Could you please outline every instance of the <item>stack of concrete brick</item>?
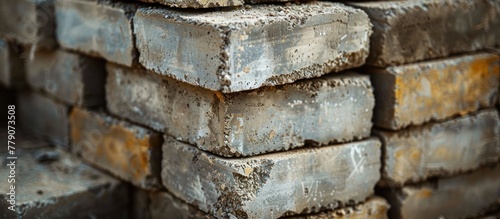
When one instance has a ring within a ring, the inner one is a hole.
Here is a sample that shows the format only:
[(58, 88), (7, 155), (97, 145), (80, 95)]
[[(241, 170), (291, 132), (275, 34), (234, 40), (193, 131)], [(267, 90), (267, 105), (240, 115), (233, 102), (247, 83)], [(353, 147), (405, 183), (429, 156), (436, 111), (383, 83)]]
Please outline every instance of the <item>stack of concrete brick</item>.
[(364, 72), (370, 73), (375, 90), (376, 106), (374, 110), (374, 134), (380, 138), (383, 144), (382, 179), (379, 184), (380, 192), (391, 204), (390, 217), (395, 218), (461, 218), (479, 216), (500, 203), (500, 125), (498, 113), (494, 107), (497, 100), (500, 76), (500, 57), (489, 49), (500, 45), (500, 1), (469, 1), (465, 0), (443, 1), (430, 1), (410, 1), (351, 3), (351, 5), (363, 9), (370, 17), (374, 26), (374, 33), (371, 39), (371, 50)]
[(370, 136), (374, 97), (369, 77), (351, 72), (321, 76), (327, 73), (337, 72), (362, 65), (367, 56), (371, 25), (365, 12), (337, 3), (313, 3), (280, 5), (260, 5), (211, 11), (174, 9), (162, 6), (150, 7), (128, 2), (72, 0), (56, 1), (57, 37), (63, 48), (107, 60), (106, 113), (75, 107), (70, 116), (72, 150), (85, 160), (140, 188), (135, 193), (135, 216), (157, 218), (175, 213), (185, 217), (276, 218), (282, 216), (316, 213), (339, 215), (338, 209), (346, 207), (345, 214), (384, 217), (388, 206), (381, 198), (371, 197), (379, 177), (380, 159), (380, 142)]
[[(366, 14), (360, 10), (337, 3), (315, 3), (278, 5), (259, 5), (218, 11), (180, 10), (163, 7), (151, 7), (132, 2), (75, 0), (45, 1), (26, 0), (22, 2), (34, 9), (27, 14), (36, 23), (39, 13), (50, 12), (47, 25), (35, 25), (36, 29), (28, 42), (21, 41), (12, 29), (6, 29), (4, 36), (25, 45), (25, 76), (29, 89), (19, 95), (19, 109), (25, 128), (31, 133), (76, 154), (88, 163), (134, 185), (134, 214), (138, 217), (165, 217), (173, 212), (186, 217), (229, 217), (272, 218), (283, 216), (306, 214), (384, 217), (388, 207), (384, 200), (372, 196), (375, 185), (379, 178), (380, 159), (380, 141), (370, 138), (372, 111), (375, 102), (369, 77), (352, 72), (336, 73), (347, 69), (361, 66), (367, 57), (371, 25)], [(5, 10), (18, 15), (21, 4), (4, 3)], [(53, 43), (53, 29), (58, 43)], [(44, 7), (55, 7), (45, 12)]]

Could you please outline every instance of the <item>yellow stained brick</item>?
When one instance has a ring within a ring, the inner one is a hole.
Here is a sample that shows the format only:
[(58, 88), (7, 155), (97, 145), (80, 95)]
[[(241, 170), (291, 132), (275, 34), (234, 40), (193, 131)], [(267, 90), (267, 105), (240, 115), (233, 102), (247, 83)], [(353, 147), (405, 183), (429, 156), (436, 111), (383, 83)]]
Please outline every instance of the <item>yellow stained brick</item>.
[(150, 188), (157, 187), (158, 183), (160, 159), (155, 157), (155, 153), (160, 153), (161, 135), (147, 129), (123, 122), (100, 113), (90, 112), (79, 108), (75, 108), (70, 115), (71, 125), (71, 134), (73, 145), (73, 150), (78, 153), (86, 160), (97, 166), (106, 170), (121, 178), (141, 187)]
[[(499, 63), (500, 59), (497, 55), (482, 53), (476, 54), (399, 66), (389, 67), (373, 74), (374, 83), (377, 101), (388, 101), (390, 104), (380, 102), (375, 108), (375, 125), (381, 127), (396, 130), (412, 125), (420, 125), (432, 120), (441, 120), (458, 115), (464, 115), (482, 108), (490, 107), (494, 105), (499, 85), (500, 72)], [(390, 86), (384, 89), (383, 86)]]

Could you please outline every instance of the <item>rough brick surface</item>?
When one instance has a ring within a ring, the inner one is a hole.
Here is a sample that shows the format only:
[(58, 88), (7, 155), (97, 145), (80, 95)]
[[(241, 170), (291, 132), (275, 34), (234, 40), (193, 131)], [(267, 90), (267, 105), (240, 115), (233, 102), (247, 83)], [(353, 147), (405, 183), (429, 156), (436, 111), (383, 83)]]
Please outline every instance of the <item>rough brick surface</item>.
[(327, 211), (317, 214), (298, 216), (289, 217), (289, 219), (369, 219), (387, 219), (387, 213), (390, 207), (386, 200), (382, 198), (374, 196), (376, 197), (370, 197), (366, 202), (353, 206), (330, 211)]
[(57, 37), (60, 44), (63, 48), (70, 49), (85, 53), (92, 56), (101, 57), (109, 61), (128, 66), (132, 66), (137, 55), (134, 44), (134, 39), (132, 27), (132, 18), (137, 8), (136, 4), (114, 2), (105, 0), (56, 0)]
[(69, 132), (68, 107), (51, 99), (51, 98), (29, 91), (23, 91), (18, 94), (18, 101), (16, 113), (17, 117), (16, 121), (19, 122), (22, 128), (29, 133), (37, 137), (48, 141), (59, 146), (67, 147), (69, 144)]
[(7, 87), (21, 87), (24, 83), (24, 64), (21, 58), (21, 48), (15, 45), (4, 40), (0, 39), (0, 85)]
[(370, 40), (370, 55), (367, 61), (369, 65), (382, 66), (395, 65), (405, 63), (412, 63), (418, 61), (447, 56), (451, 54), (469, 52), (500, 45), (500, 20), (500, 2), (496, 0), (471, 1), (467, 0), (424, 0), (420, 1), (408, 1), (351, 3), (351, 5), (363, 9), (369, 16), (374, 26), (374, 33)]
[[(147, 192), (140, 190), (134, 190), (134, 211), (133, 219), (154, 219), (173, 218), (196, 219), (200, 218), (205, 219), (215, 219), (215, 217), (210, 214), (201, 211), (193, 206), (189, 205), (177, 198), (166, 192)], [(387, 211), (390, 209), (388, 203), (382, 198), (374, 196), (376, 197), (370, 197), (366, 202), (355, 205), (334, 210), (329, 210), (314, 214), (302, 215), (287, 217), (284, 218), (293, 219), (364, 219), (368, 218), (375, 219), (387, 219)]]
[(34, 53), (33, 59), (27, 61), (26, 76), (27, 82), (31, 87), (42, 90), (61, 101), (67, 104), (91, 107), (94, 106), (104, 105), (105, 99), (104, 85), (106, 75), (105, 64), (103, 61), (85, 57), (77, 54), (59, 50), (53, 51), (38, 51)]
[(471, 173), (437, 180), (436, 182), (415, 186), (408, 186), (398, 189), (387, 189), (384, 193), (391, 206), (389, 217), (397, 219), (428, 218), (471, 218), (480, 214), (486, 209), (498, 202), (500, 195), (500, 164), (493, 168), (487, 168)]
[(477, 168), (480, 164), (500, 162), (500, 121), (496, 110), (495, 109), (481, 111), (475, 114), (437, 123), (427, 124), (423, 126), (413, 127), (396, 132), (375, 130), (375, 134), (380, 137), (383, 144), (384, 152), (382, 174), (384, 181), (391, 183), (400, 184), (410, 181), (422, 181), (429, 177), (447, 175)]
[(368, 76), (356, 74), (336, 74), (277, 87), (262, 88), (253, 91), (225, 94), (214, 92), (179, 82), (173, 79), (142, 70), (134, 70), (114, 65), (108, 65), (107, 93), (108, 109), (114, 114), (167, 133), (183, 141), (197, 146), (201, 149), (223, 156), (244, 156), (260, 154), (271, 151), (285, 150), (304, 146), (308, 142), (315, 142), (321, 145), (327, 145), (332, 142), (345, 142), (370, 136), (372, 112), (374, 101), (372, 90)]
[(164, 186), (171, 192), (182, 200), (218, 217), (257, 218), (275, 218), (291, 214), (316, 212), (322, 209), (334, 209), (349, 203), (358, 203), (363, 201), (373, 193), (374, 186), (379, 179), (380, 159), (380, 142), (374, 138), (363, 141), (312, 149), (303, 149), (239, 159), (222, 158), (199, 150), (197, 148), (166, 137), (163, 148), (162, 177)]
[(160, 187), (160, 173), (162, 136), (150, 130), (115, 119), (103, 113), (92, 112), (78, 108), (74, 108), (70, 116), (71, 133), (72, 151), (80, 155), (85, 160), (98, 167), (108, 171), (117, 176), (137, 186), (147, 189), (156, 189)]
[(334, 71), (338, 71), (359, 66), (363, 64), (368, 54), (368, 42), (371, 31), (371, 25), (364, 11), (345, 6), (339, 3), (314, 2), (297, 5), (267, 5), (253, 6), (249, 9), (225, 11), (200, 12), (145, 8), (139, 9), (134, 19), (134, 27), (137, 39), (137, 46), (140, 53), (139, 61), (146, 68), (191, 84), (226, 93), (253, 89), (261, 87), (289, 83), (300, 79), (316, 77)]
[[(127, 218), (127, 201), (128, 193), (126, 185), (102, 173), (87, 166), (63, 151), (49, 148), (32, 150), (15, 150), (18, 154), (15, 169), (15, 184), (7, 183), (9, 173), (8, 169), (0, 171), (0, 177), (7, 182), (0, 183), (0, 218), (116, 218)], [(7, 209), (11, 205), (8, 201), (11, 184), (15, 186), (15, 212)], [(8, 158), (8, 154), (2, 153), (0, 157), (0, 163), (5, 164), (11, 162)]]
[(15, 41), (25, 45), (31, 45), (37, 47), (51, 48), (56, 46), (55, 33), (54, 5), (52, 0), (0, 0), (0, 37)]
[(374, 111), (374, 126), (395, 130), (411, 125), (420, 125), (432, 120), (442, 120), (457, 115), (464, 115), (482, 108), (493, 107), (497, 98), (500, 78), (499, 56), (485, 53), (467, 55), (438, 60), (417, 63), (380, 69), (372, 68), (364, 71), (371, 74), (376, 98), (376, 107)]

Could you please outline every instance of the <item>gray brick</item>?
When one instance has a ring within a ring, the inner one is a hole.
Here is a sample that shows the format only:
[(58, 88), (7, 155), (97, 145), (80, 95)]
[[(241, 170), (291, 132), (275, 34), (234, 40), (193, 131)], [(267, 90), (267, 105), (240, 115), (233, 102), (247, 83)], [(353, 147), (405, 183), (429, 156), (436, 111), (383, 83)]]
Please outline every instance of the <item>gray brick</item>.
[(194, 207), (186, 203), (166, 192), (150, 192), (142, 190), (135, 189), (133, 192), (134, 196), (132, 206), (133, 204), (133, 214), (132, 219), (158, 219), (171, 218), (194, 219), (215, 219), (215, 217), (209, 214), (205, 213)]
[[(16, 149), (17, 155), (15, 170), (15, 183), (6, 183), (10, 173), (10, 167), (4, 165), (5, 170), (0, 171), (0, 176), (5, 182), (0, 183), (0, 218), (7, 218), (111, 218), (127, 218), (128, 193), (126, 185), (102, 173), (87, 166), (63, 151), (50, 148), (43, 148), (34, 150), (26, 150)], [(7, 208), (11, 206), (9, 200), (11, 191), (10, 186), (15, 186), (15, 203), (12, 211)], [(14, 160), (7, 159), (8, 153), (1, 153), (0, 162), (6, 164)]]
[(164, 186), (177, 197), (184, 201), (197, 207), (201, 210), (219, 217), (256, 218), (274, 218), (292, 214), (317, 212), (321, 209), (334, 209), (348, 203), (358, 203), (363, 201), (373, 193), (373, 189), (380, 176), (380, 142), (374, 138), (367, 140), (326, 147), (296, 150), (238, 159), (223, 158), (201, 151), (197, 148), (166, 137), (163, 149), (162, 178)]
[(0, 37), (11, 40), (14, 40), (19, 43), (27, 46), (31, 45), (37, 47), (51, 48), (57, 45), (55, 38), (55, 30), (54, 7), (53, 0), (0, 0)]
[(64, 48), (75, 50), (90, 55), (103, 58), (109, 61), (128, 66), (132, 66), (136, 57), (136, 52), (132, 27), (132, 18), (137, 8), (137, 5), (128, 3), (122, 3), (114, 1), (102, 0), (56, 0), (57, 37), (60, 45)]
[(69, 122), (68, 113), (69, 107), (53, 100), (40, 94), (28, 91), (23, 91), (18, 94), (18, 101), (16, 113), (17, 121), (24, 130), (38, 138), (46, 140), (54, 144), (67, 148), (69, 144)]
[(496, 55), (485, 53), (466, 55), (437, 60), (390, 67), (384, 69), (372, 68), (367, 69), (364, 73), (370, 73), (373, 85), (375, 89), (376, 103), (374, 113), (374, 120), (375, 126), (393, 130), (398, 130), (411, 125), (420, 125), (432, 120), (443, 120), (458, 115), (464, 115), (483, 108), (494, 107), (500, 82), (500, 58)]
[(374, 101), (372, 90), (368, 76), (351, 73), (329, 75), (321, 78), (302, 81), (282, 86), (261, 88), (253, 91), (225, 94), (213, 92), (143, 70), (127, 68), (108, 64), (107, 94), (108, 110), (114, 114), (163, 132), (195, 145), (201, 149), (223, 156), (247, 156), (300, 147), (309, 142), (324, 145), (334, 142), (345, 142), (370, 136), (372, 112)]
[(354, 3), (349, 3), (364, 10), (369, 16), (374, 26), (374, 33), (370, 40), (370, 53), (367, 63), (371, 65), (382, 66), (395, 65), (448, 56), (450, 54), (470, 52), (500, 45), (500, 21), (500, 2), (496, 0), (473, 1), (467, 0), (448, 0), (444, 1), (434, 0), (424, 0), (420, 1), (397, 1)]
[(495, 163), (500, 161), (500, 121), (496, 110), (491, 109), (480, 111), (476, 114), (448, 120), (443, 122), (427, 124), (423, 126), (413, 127), (396, 132), (375, 130), (375, 134), (381, 138), (385, 154), (383, 158), (384, 167), (382, 169), (382, 174), (385, 181), (392, 184), (399, 184), (410, 182), (422, 181), (430, 177), (441, 176), (474, 169), (485, 163)]
[(139, 8), (134, 20), (134, 29), (137, 39), (137, 46), (140, 53), (139, 62), (148, 69), (197, 86), (226, 93), (253, 89), (265, 86), (279, 85), (306, 78), (317, 77), (327, 73), (357, 67), (363, 64), (368, 54), (368, 43), (371, 32), (371, 25), (366, 14), (360, 10), (345, 6), (339, 3), (315, 2), (298, 5), (261, 5), (229, 11), (182, 11), (170, 9)]
[(114, 118), (100, 112), (93, 112), (78, 108), (74, 108), (70, 115), (71, 134), (72, 150), (93, 165), (103, 169), (136, 186), (146, 189), (155, 190), (161, 187), (160, 177), (162, 136), (158, 133), (152, 131)]
[(105, 65), (103, 61), (90, 58), (73, 53), (59, 50), (53, 51), (38, 51), (34, 53), (33, 59), (27, 61), (26, 73), (27, 83), (32, 87), (36, 89), (42, 90), (59, 100), (67, 104), (91, 107), (96, 106), (104, 105), (105, 101), (105, 95), (104, 86), (106, 74)]
[(500, 181), (500, 164), (493, 168), (485, 168), (472, 173), (456, 176), (449, 178), (438, 179), (437, 181), (413, 186), (407, 186), (397, 189), (392, 188), (383, 191), (384, 195), (392, 206), (388, 216), (395, 219), (430, 218), (471, 218), (483, 213), (484, 209), (488, 209), (492, 205), (498, 204), (498, 199), (500, 196)]
[[(205, 213), (194, 207), (186, 203), (166, 192), (148, 192), (141, 190), (134, 190), (134, 214), (133, 219), (153, 219), (172, 218), (195, 219), (201, 218), (208, 219), (216, 219), (211, 214)], [(375, 196), (369, 198), (364, 202), (353, 206), (349, 206), (334, 210), (327, 210), (320, 213), (285, 217), (283, 218), (294, 219), (324, 219), (333, 218), (337, 219), (360, 218), (387, 219), (387, 211), (390, 209), (388, 203), (382, 198)]]
[(21, 57), (21, 52), (22, 52), (20, 47), (14, 44), (4, 40), (0, 39), (0, 84), (8, 88), (16, 87), (17, 88), (24, 86), (24, 64)]

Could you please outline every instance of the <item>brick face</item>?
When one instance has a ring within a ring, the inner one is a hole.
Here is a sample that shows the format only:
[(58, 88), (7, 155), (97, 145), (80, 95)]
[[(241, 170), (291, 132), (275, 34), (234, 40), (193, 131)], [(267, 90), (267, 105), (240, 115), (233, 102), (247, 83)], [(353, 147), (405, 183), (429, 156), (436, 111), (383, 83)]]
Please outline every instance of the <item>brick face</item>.
[(402, 218), (406, 219), (417, 218), (437, 218), (441, 217), (450, 218), (468, 218), (480, 215), (490, 206), (498, 202), (498, 195), (500, 192), (500, 166), (496, 164), (496, 167), (490, 167), (475, 171), (475, 172), (452, 177), (439, 179), (432, 183), (427, 183), (417, 186), (407, 186), (397, 189), (388, 189), (384, 192), (387, 199), (392, 206), (389, 214), (391, 218)]
[(106, 74), (105, 67), (105, 63), (101, 60), (90, 58), (77, 54), (60, 50), (52, 51), (39, 51), (35, 52), (32, 60), (27, 60), (27, 68), (26, 73), (27, 83), (33, 88), (44, 91), (54, 98), (67, 104), (90, 107), (100, 106), (104, 105), (104, 86)]
[(18, 101), (17, 120), (22, 128), (30, 134), (59, 146), (69, 149), (69, 124), (68, 115), (69, 107), (41, 94), (29, 91), (24, 91), (17, 94)]
[(483, 108), (494, 107), (499, 86), (500, 77), (499, 56), (486, 53), (480, 53), (418, 63), (398, 66), (388, 67), (384, 69), (369, 69), (364, 72), (370, 73), (375, 90), (376, 106), (374, 113), (374, 120), (375, 126), (393, 130), (398, 130), (411, 125), (421, 125), (432, 120), (441, 120), (458, 115), (465, 115)]
[(115, 1), (81, 0), (56, 0), (57, 37), (60, 45), (64, 48), (78, 51), (85, 54), (106, 59), (108, 61), (127, 66), (132, 66), (136, 58), (136, 53), (132, 25), (132, 18), (138, 6), (130, 3), (120, 3)]
[(107, 93), (108, 109), (112, 113), (153, 128), (158, 131), (162, 131), (183, 141), (195, 145), (201, 149), (223, 156), (247, 156), (302, 147), (308, 142), (315, 142), (319, 145), (327, 145), (333, 142), (345, 142), (368, 137), (370, 133), (372, 113), (374, 102), (371, 85), (368, 76), (353, 73), (347, 74), (336, 74), (277, 87), (262, 88), (257, 90), (228, 94), (224, 94), (199, 88), (142, 70), (134, 70), (114, 65), (108, 65)]
[(379, 136), (382, 140), (385, 153), (383, 160), (384, 166), (382, 170), (382, 174), (385, 182), (391, 185), (423, 181), (431, 177), (440, 177), (459, 173), (460, 172), (473, 170), (483, 164), (500, 162), (500, 122), (497, 111), (493, 109), (489, 109), (470, 115), (441, 122), (430, 123), (422, 126), (414, 127), (395, 132), (380, 130), (374, 130), (375, 135)]
[(137, 46), (140, 53), (139, 61), (146, 68), (160, 74), (170, 76), (178, 80), (194, 85), (226, 93), (255, 89), (264, 86), (280, 85), (293, 82), (300, 79), (317, 77), (329, 73), (361, 66), (368, 54), (368, 39), (371, 33), (371, 25), (365, 13), (338, 3), (315, 2), (298, 5), (281, 6), (257, 5), (247, 9), (203, 13), (164, 9), (139, 9), (134, 19), (134, 28), (137, 39)]
[(380, 159), (380, 142), (374, 138), (362, 141), (311, 149), (305, 149), (238, 159), (222, 158), (199, 150), (194, 147), (175, 140), (167, 136), (163, 146), (162, 178), (164, 186), (176, 196), (188, 203), (196, 206), (203, 211), (219, 217), (262, 218), (276, 218), (287, 214), (310, 213), (323, 209), (334, 209), (351, 202), (359, 203), (372, 195), (375, 184), (379, 179)]
[(496, 19), (500, 14), (500, 2), (495, 0), (475, 1), (464, 0), (442, 1), (396, 1), (352, 3), (348, 3), (365, 11), (369, 16), (374, 26), (374, 33), (370, 40), (370, 54), (366, 64), (382, 67), (445, 57), (452, 54), (472, 52), (500, 45), (500, 29), (494, 27), (500, 26), (500, 19)]
[(161, 142), (162, 144), (161, 135), (147, 129), (110, 117), (103, 113), (93, 112), (78, 108), (74, 108), (70, 115), (72, 149), (84, 159), (92, 164), (109, 172), (139, 187), (151, 190), (155, 190), (159, 188), (160, 182)]
[(20, 0), (12, 1), (4, 0), (0, 2), (0, 27), (0, 37), (11, 40), (26, 46), (32, 46), (40, 48), (54, 48), (57, 44), (55, 38), (55, 29), (54, 6), (53, 0)]

